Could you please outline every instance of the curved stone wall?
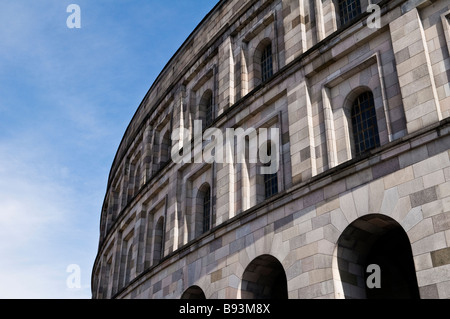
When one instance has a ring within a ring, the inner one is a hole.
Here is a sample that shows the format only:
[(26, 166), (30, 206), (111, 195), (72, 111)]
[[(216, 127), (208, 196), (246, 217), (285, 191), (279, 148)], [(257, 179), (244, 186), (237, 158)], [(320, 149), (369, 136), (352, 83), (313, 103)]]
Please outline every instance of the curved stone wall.
[[(93, 298), (377, 298), (390, 296), (385, 289), (368, 287), (371, 265), (378, 265), (388, 288), (404, 298), (450, 298), (450, 119), (449, 59), (450, 41), (450, 6), (447, 1), (394, 0), (388, 1), (339, 0), (222, 0), (209, 13), (170, 60), (144, 98), (123, 137), (112, 166), (101, 214), (99, 250), (92, 272)], [(395, 247), (402, 247), (402, 258), (395, 258)], [(356, 11), (345, 11), (354, 2)]]

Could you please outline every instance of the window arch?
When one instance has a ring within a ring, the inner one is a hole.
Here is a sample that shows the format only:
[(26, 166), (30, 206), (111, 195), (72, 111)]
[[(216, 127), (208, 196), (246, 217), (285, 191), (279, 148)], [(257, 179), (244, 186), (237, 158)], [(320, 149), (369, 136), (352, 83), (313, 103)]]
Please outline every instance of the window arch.
[(271, 78), (274, 72), (274, 59), (272, 43), (271, 39), (267, 38), (260, 42), (255, 50), (253, 58), (253, 83), (254, 87), (266, 81)]
[(261, 78), (262, 82), (264, 82), (268, 80), (273, 74), (273, 69), (272, 48), (272, 44), (268, 43), (264, 48), (262, 51), (261, 62)]
[(207, 232), (211, 227), (211, 190), (209, 186), (205, 191), (203, 197), (203, 233)]
[(169, 130), (167, 130), (163, 137), (161, 141), (160, 154), (160, 168), (164, 167), (170, 160), (171, 156), (171, 135)]
[(380, 140), (375, 107), (373, 93), (369, 90), (358, 95), (353, 102), (351, 109), (351, 122), (353, 137), (354, 156), (358, 156), (369, 150), (380, 146)]
[(133, 180), (134, 187), (133, 196), (135, 196), (138, 194), (141, 184), (141, 165), (137, 163), (134, 175), (134, 182)]
[(211, 188), (209, 184), (205, 182), (200, 188), (197, 195), (196, 210), (197, 212), (195, 218), (195, 232), (196, 236), (200, 236), (208, 231), (212, 228), (213, 222), (212, 203)]
[(153, 263), (154, 265), (158, 263), (162, 259), (164, 251), (164, 217), (160, 217), (157, 223), (155, 228), (154, 239), (153, 259)]
[(202, 122), (202, 129), (204, 129), (212, 124), (214, 118), (213, 99), (213, 95), (211, 90), (207, 90), (203, 95), (200, 101), (199, 108), (199, 114), (198, 118), (203, 121)]
[(348, 23), (354, 19), (359, 15), (361, 14), (361, 1), (359, 0), (337, 0), (337, 3), (339, 16), (340, 26), (344, 25)]

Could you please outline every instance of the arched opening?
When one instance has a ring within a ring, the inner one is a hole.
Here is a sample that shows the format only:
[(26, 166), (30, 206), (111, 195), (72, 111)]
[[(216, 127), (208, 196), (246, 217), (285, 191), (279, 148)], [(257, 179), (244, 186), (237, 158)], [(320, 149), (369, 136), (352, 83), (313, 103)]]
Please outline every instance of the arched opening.
[(172, 144), (170, 131), (168, 129), (161, 140), (160, 155), (160, 168), (166, 166), (169, 162), (171, 158), (171, 150)]
[[(419, 293), (411, 247), (408, 237), (401, 225), (391, 218), (380, 214), (371, 214), (359, 218), (347, 227), (341, 235), (337, 244), (337, 265), (339, 278), (334, 282), (340, 284), (334, 289), (343, 294), (341, 297), (352, 299), (419, 299)], [(379, 265), (379, 273), (377, 274), (372, 270), (368, 270), (369, 265)], [(368, 280), (372, 283), (374, 278), (381, 285), (377, 287), (369, 287)]]
[(375, 106), (373, 93), (370, 91), (365, 91), (357, 96), (352, 103), (350, 114), (351, 118), (352, 136), (353, 143), (352, 144), (354, 156), (358, 156), (372, 149), (380, 146), (380, 140), (377, 119)]
[(211, 90), (207, 90), (203, 95), (200, 101), (198, 119), (202, 120), (202, 129), (204, 129), (212, 124), (214, 118), (213, 105), (213, 95)]
[(135, 196), (138, 194), (141, 184), (141, 168), (140, 164), (138, 165), (137, 165), (134, 176), (134, 187), (133, 196)]
[(109, 228), (109, 227), (112, 223), (114, 221), (116, 220), (118, 215), (119, 215), (121, 208), (121, 204), (119, 200), (120, 192), (120, 187), (121, 186), (117, 185), (113, 188), (112, 197), (112, 213), (110, 217), (111, 220), (108, 222), (112, 222), (108, 226), (108, 230)]
[(264, 82), (268, 80), (273, 74), (273, 64), (272, 51), (272, 47), (271, 43), (270, 43), (266, 45), (262, 51), (261, 62), (261, 78), (262, 82)]
[(197, 194), (196, 205), (195, 228), (195, 232), (196, 236), (200, 236), (208, 231), (212, 228), (213, 222), (211, 188), (208, 183), (204, 183), (200, 188)]
[(191, 286), (183, 293), (180, 299), (206, 299), (206, 297), (203, 291), (200, 287), (196, 286)]
[(203, 214), (203, 233), (204, 233), (210, 230), (211, 226), (211, 190), (209, 186), (204, 192), (203, 197), (203, 210), (202, 208)]
[(163, 256), (164, 246), (164, 218), (160, 217), (156, 225), (154, 234), (154, 238), (153, 261), (153, 265), (156, 265), (161, 260)]
[(249, 264), (245, 270), (242, 278), (241, 293), (241, 298), (246, 299), (286, 299), (288, 298), (286, 274), (282, 265), (276, 258), (270, 255), (263, 255), (256, 258)]
[(255, 50), (253, 58), (253, 71), (254, 87), (260, 84), (265, 82), (273, 76), (274, 72), (274, 58), (273, 53), (272, 42), (269, 38), (265, 38), (267, 39), (262, 40)]

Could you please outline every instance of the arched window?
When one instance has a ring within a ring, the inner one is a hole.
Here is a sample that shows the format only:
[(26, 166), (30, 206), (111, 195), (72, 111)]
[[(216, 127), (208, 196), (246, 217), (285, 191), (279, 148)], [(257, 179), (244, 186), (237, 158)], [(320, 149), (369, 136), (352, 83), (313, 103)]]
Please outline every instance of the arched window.
[(352, 20), (360, 14), (361, 14), (361, 5), (360, 0), (338, 0), (338, 9), (339, 13), (340, 25), (344, 25)]
[(204, 183), (199, 189), (196, 196), (195, 215), (194, 232), (196, 237), (200, 236), (210, 230), (213, 224), (212, 202), (211, 199), (211, 188), (208, 183)]
[(368, 91), (358, 96), (353, 103), (351, 111), (351, 120), (353, 132), (354, 151), (355, 157), (369, 150), (380, 146), (380, 141), (377, 122), (374, 100), (372, 92)]
[(206, 106), (205, 111), (206, 111), (205, 118), (205, 123), (207, 127), (212, 124), (213, 120), (213, 98), (211, 93), (208, 98), (206, 102)]
[(266, 82), (273, 76), (274, 70), (276, 57), (273, 53), (273, 49), (272, 40), (269, 38), (265, 38), (258, 44), (254, 51), (253, 56), (253, 60), (249, 69), (249, 76), (248, 80), (250, 85), (252, 81), (253, 82), (249, 89), (255, 88), (262, 83)]
[(212, 90), (207, 90), (203, 95), (200, 101), (199, 110), (199, 119), (203, 121), (202, 124), (202, 129), (204, 129), (212, 124), (214, 118), (213, 113), (214, 113), (213, 108), (213, 95), (211, 91)]
[(162, 259), (163, 255), (164, 247), (164, 218), (160, 217), (157, 223), (155, 228), (154, 239), (153, 261), (154, 265), (158, 263)]
[(210, 187), (209, 187), (204, 191), (203, 200), (203, 233), (204, 233), (210, 230), (211, 226), (211, 194)]
[(164, 167), (170, 160), (171, 156), (171, 147), (172, 147), (170, 131), (167, 131), (164, 135), (162, 141), (161, 140), (160, 155), (160, 168)]
[(141, 184), (141, 170), (140, 165), (141, 164), (137, 165), (134, 176), (134, 189), (133, 196), (135, 196), (138, 194)]
[(266, 45), (262, 51), (261, 62), (261, 78), (262, 82), (264, 82), (268, 80), (273, 74), (273, 67), (272, 48), (272, 44), (270, 43)]

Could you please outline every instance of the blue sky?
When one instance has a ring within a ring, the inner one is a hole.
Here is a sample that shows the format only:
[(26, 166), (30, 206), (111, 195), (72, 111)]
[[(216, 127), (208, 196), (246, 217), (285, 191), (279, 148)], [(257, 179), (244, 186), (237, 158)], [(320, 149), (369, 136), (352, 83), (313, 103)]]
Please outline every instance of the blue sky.
[[(90, 298), (90, 276), (98, 244), (99, 219), (109, 172), (115, 153), (127, 126), (142, 99), (164, 66), (205, 15), (215, 6), (217, 0), (70, 0), (0, 0), (0, 298)], [(81, 12), (81, 29), (69, 29), (65, 22), (70, 15), (66, 10), (70, 3), (79, 5)], [(79, 265), (81, 272), (81, 289), (70, 289), (66, 283), (68, 276), (67, 267), (72, 264)]]

